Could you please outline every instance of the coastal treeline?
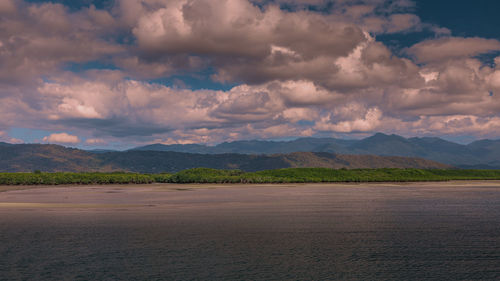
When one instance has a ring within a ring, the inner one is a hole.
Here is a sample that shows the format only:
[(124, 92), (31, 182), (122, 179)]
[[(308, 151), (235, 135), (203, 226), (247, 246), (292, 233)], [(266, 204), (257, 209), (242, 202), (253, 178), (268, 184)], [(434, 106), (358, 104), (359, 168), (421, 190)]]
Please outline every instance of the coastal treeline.
[(319, 168), (292, 168), (269, 170), (254, 172), (245, 172), (238, 170), (221, 170), (206, 168), (187, 169), (174, 174), (165, 173), (157, 174), (144, 174), (123, 172), (103, 173), (70, 173), (66, 172), (52, 173), (39, 172), (27, 173), (0, 173), (0, 185), (49, 185), (72, 184), (139, 184), (162, 183), (286, 183), (341, 182), (400, 182), (425, 181), (472, 180), (500, 180), (500, 170), (470, 170), (448, 169), (400, 169), (394, 168), (372, 169), (341, 169)]
[(31, 173), (0, 173), (0, 185), (49, 185), (72, 184), (143, 184), (168, 182), (172, 174), (145, 174), (120, 172), (106, 173), (82, 173), (60, 172), (53, 173), (37, 172)]

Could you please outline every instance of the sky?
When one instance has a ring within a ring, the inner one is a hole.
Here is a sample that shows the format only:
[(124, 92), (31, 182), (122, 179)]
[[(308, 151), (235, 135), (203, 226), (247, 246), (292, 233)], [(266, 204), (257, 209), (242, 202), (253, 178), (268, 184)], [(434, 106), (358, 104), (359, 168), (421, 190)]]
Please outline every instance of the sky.
[(214, 144), (226, 141), (257, 139), (291, 139), (302, 137), (362, 138), (378, 132), (413, 137), (433, 136), (461, 142), (500, 137), (500, 32), (499, 1), (325, 0), (55, 0), (51, 1), (1, 0), (0, 5), (0, 141), (15, 143), (52, 143), (88, 149), (99, 148), (123, 149), (151, 143), (178, 144), (197, 143)]

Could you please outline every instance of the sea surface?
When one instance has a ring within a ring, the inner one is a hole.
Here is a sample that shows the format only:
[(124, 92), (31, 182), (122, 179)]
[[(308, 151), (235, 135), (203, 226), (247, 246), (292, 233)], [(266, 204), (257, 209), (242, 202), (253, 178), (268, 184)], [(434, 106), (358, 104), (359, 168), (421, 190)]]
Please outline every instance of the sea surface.
[(38, 187), (26, 189), (4, 187), (0, 193), (0, 280), (500, 280), (500, 182), (461, 182), (394, 184), (312, 184), (288, 185), (175, 185)]

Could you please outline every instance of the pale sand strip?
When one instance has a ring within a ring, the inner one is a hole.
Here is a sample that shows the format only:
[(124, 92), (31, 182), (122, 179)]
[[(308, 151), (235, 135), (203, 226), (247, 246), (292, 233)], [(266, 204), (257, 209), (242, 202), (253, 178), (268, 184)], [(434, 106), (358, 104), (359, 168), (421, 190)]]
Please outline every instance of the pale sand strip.
[(188, 184), (164, 183), (142, 184), (130, 184), (90, 185), (0, 185), (0, 193), (10, 191), (16, 191), (33, 189), (76, 188), (74, 189), (91, 187), (96, 188), (111, 189), (115, 188), (122, 189), (145, 189), (157, 191), (163, 190), (174, 191), (181, 191), (197, 189), (231, 188), (248, 187), (288, 187), (311, 186), (322, 186), (326, 187), (331, 186), (374, 186), (382, 185), (387, 186), (406, 186), (410, 185), (429, 186), (455, 186), (466, 187), (471, 186), (496, 187), (500, 187), (500, 180), (454, 180), (450, 181), (428, 181), (406, 182), (347, 182), (303, 183), (264, 183), (260, 184), (256, 183), (238, 184), (214, 184), (210, 183), (206, 184)]
[(105, 208), (124, 208), (143, 207), (147, 207), (150, 205), (134, 204), (93, 204), (71, 203), (38, 203), (16, 202), (0, 202), (0, 208), (80, 208), (84, 209), (91, 208), (99, 208), (97, 209)]

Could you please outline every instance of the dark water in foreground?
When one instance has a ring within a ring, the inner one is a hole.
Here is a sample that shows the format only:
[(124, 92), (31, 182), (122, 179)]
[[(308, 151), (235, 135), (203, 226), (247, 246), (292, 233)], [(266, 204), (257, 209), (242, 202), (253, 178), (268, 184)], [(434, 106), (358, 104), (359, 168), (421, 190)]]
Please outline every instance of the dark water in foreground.
[(325, 280), (330, 279), (353, 280), (500, 280), (500, 184), (442, 184), (431, 183), (403, 185), (325, 185), (221, 187), (210, 189), (176, 190), (170, 187), (84, 187), (35, 189), (0, 193), (0, 280)]

